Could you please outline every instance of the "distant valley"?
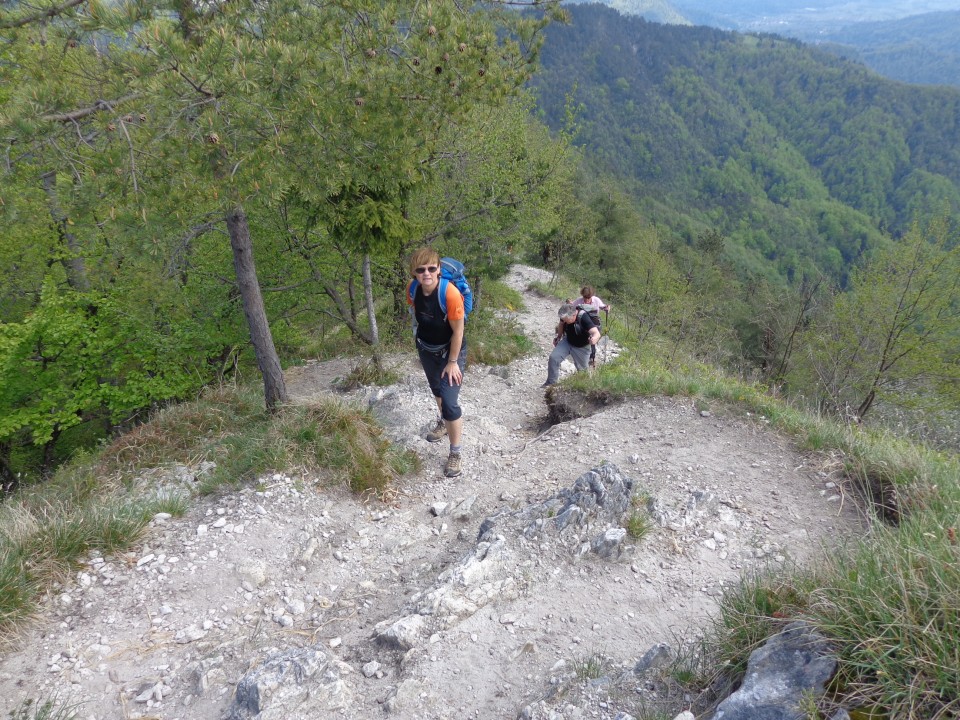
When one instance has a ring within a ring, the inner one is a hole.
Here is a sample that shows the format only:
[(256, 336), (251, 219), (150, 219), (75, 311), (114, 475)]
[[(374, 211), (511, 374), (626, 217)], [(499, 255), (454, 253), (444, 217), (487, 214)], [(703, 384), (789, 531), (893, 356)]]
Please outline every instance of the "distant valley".
[(600, 0), (599, 4), (607, 5), (626, 15), (636, 15), (653, 22), (683, 25), (701, 25), (742, 32), (778, 34), (818, 45), (838, 55), (861, 62), (884, 76), (909, 83), (960, 86), (960, 13), (957, 0), (897, 0), (830, 2), (814, 5), (802, 0), (736, 0), (720, 4), (703, 0)]

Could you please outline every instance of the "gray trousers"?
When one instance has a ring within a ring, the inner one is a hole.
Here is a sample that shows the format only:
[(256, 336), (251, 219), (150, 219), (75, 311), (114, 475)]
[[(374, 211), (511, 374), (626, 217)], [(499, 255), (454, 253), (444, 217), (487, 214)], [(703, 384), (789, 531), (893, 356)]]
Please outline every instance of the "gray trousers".
[(568, 340), (564, 335), (560, 340), (549, 356), (547, 383), (554, 384), (559, 381), (561, 364), (569, 355), (578, 371), (587, 369), (590, 358), (591, 344), (583, 347), (576, 347), (570, 344)]

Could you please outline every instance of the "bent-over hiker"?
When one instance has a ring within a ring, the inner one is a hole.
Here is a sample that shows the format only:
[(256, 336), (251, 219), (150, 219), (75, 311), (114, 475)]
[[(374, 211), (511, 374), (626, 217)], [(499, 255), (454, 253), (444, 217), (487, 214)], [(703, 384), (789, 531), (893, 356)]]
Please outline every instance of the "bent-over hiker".
[[(592, 286), (586, 285), (581, 288), (581, 296), (576, 300), (574, 304), (581, 307), (589, 313), (591, 318), (602, 333), (602, 326), (599, 319), (599, 312), (602, 311), (608, 312), (610, 308), (609, 304), (604, 303), (600, 297), (596, 295)], [(589, 366), (594, 368), (596, 355), (596, 344), (591, 346)]]
[(559, 309), (558, 313), (560, 320), (556, 329), (555, 346), (549, 357), (547, 381), (541, 387), (553, 386), (559, 380), (561, 364), (569, 355), (578, 371), (587, 369), (590, 357), (590, 348), (600, 340), (600, 331), (586, 310), (579, 310), (571, 303), (564, 303)]
[(408, 284), (407, 301), (412, 307), (416, 327), (415, 336), (419, 359), (440, 413), (436, 426), (424, 436), (430, 442), (438, 442), (445, 436), (449, 437), (450, 448), (444, 471), (446, 477), (458, 477), (461, 473), (461, 453), (462, 411), (458, 400), (465, 368), (467, 349), (464, 336), (465, 312), (462, 295), (452, 282), (444, 282), (446, 314), (442, 309), (438, 298), (440, 285), (440, 256), (433, 248), (425, 247), (415, 251), (410, 258), (410, 275), (419, 282), (411, 300)]

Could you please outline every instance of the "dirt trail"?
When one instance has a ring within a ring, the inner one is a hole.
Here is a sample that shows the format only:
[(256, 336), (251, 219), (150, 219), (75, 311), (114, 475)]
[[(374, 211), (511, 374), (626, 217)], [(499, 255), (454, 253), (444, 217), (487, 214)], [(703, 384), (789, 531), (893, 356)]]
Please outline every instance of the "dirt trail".
[[(404, 481), (391, 504), (362, 501), (346, 492), (321, 489), (294, 471), (266, 477), (259, 487), (199, 502), (183, 519), (157, 517), (143, 546), (121, 557), (92, 557), (74, 579), (47, 598), (41, 618), (0, 662), (0, 711), (4, 716), (23, 699), (57, 696), (78, 704), (78, 718), (154, 718), (192, 720), (251, 716), (234, 703), (238, 682), (298, 650), (295, 690), (262, 691), (261, 718), (371, 718), (387, 712), (397, 718), (613, 718), (638, 710), (647, 699), (643, 687), (580, 682), (585, 667), (600, 657), (609, 677), (629, 668), (652, 646), (695, 633), (742, 573), (765, 564), (804, 559), (861, 527), (861, 519), (833, 482), (758, 419), (713, 408), (708, 413), (685, 399), (640, 398), (546, 430), (543, 383), (558, 302), (526, 291), (531, 280), (549, 278), (541, 270), (516, 266), (507, 281), (524, 294), (526, 308), (514, 318), (539, 343), (541, 352), (503, 368), (469, 367), (461, 396), (464, 413), (464, 474), (453, 480), (441, 477), (447, 442), (430, 445), (421, 437), (435, 419), (435, 407), (413, 352), (393, 359), (403, 378), (396, 386), (351, 392), (346, 399), (370, 405), (394, 439), (416, 450), (425, 459), (422, 475)], [(658, 525), (641, 544), (607, 560), (546, 539), (478, 547), (477, 536), (484, 518), (541, 502), (603, 463), (612, 464), (650, 499)], [(331, 393), (334, 380), (350, 368), (349, 360), (294, 367), (287, 375), (289, 391), (300, 402)], [(426, 621), (430, 630), (406, 644), (384, 644), (382, 630), (411, 620)], [(176, 468), (165, 471), (149, 490), (189, 487), (203, 468)], [(599, 352), (601, 362), (617, 352), (612, 344)], [(432, 615), (421, 612), (426, 601), (436, 602)]]

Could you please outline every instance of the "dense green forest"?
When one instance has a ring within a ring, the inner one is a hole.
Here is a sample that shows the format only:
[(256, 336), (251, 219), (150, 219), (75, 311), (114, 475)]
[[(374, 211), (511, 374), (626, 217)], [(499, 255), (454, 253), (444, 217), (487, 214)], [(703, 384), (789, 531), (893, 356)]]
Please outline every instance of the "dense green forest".
[(604, 172), (614, 172), (629, 193), (641, 199), (644, 214), (691, 244), (698, 233), (713, 228), (728, 237), (727, 251), (743, 277), (779, 275), (793, 280), (817, 270), (844, 284), (849, 268), (866, 250), (884, 243), (884, 233), (900, 236), (916, 215), (960, 211), (960, 90), (917, 87), (889, 81), (856, 64), (793, 40), (647, 22), (598, 5), (570, 6), (571, 23), (550, 26), (542, 58), (543, 68), (535, 80), (542, 116), (554, 129), (568, 124), (571, 106), (576, 114), (577, 141)]

